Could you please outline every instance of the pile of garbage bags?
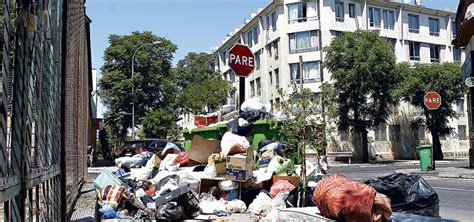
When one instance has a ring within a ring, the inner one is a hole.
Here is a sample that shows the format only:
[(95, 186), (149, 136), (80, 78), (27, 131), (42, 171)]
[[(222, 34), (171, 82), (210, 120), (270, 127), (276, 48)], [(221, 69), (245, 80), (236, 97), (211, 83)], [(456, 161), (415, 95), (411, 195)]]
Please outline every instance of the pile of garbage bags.
[[(164, 149), (158, 152), (143, 152), (130, 157), (115, 158), (116, 171), (104, 169), (94, 182), (97, 189), (97, 210), (102, 218), (157, 220), (214, 219), (218, 217), (227, 217), (237, 213), (250, 214), (266, 221), (278, 221), (284, 208), (298, 208), (301, 202), (319, 209), (320, 214), (326, 218), (347, 221), (387, 221), (393, 212), (408, 212), (421, 215), (438, 216), (439, 200), (435, 192), (421, 177), (398, 174), (367, 181), (364, 183), (352, 180), (338, 173), (330, 176), (323, 175), (328, 166), (306, 161), (306, 184), (302, 184), (301, 166), (295, 165), (291, 158), (296, 152), (297, 146), (283, 141), (262, 140), (254, 150), (247, 135), (249, 128), (256, 120), (274, 117), (267, 112), (270, 108), (253, 98), (241, 106), (243, 113), (227, 123), (228, 130), (220, 141), (208, 139), (195, 135), (192, 139), (190, 149), (184, 152), (176, 144), (168, 143)], [(304, 189), (307, 196), (300, 195)]]

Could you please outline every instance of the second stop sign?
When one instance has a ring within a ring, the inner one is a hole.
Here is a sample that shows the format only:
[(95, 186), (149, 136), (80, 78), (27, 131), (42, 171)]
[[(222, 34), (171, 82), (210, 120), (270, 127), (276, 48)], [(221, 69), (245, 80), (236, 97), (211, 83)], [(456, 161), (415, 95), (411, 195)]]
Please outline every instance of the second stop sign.
[(440, 95), (436, 92), (428, 92), (424, 97), (424, 104), (427, 108), (431, 110), (435, 110), (437, 109), (441, 106), (442, 100)]
[(254, 55), (248, 46), (243, 45), (239, 44), (236, 44), (230, 49), (229, 54), (229, 65), (236, 75), (244, 77), (247, 77), (253, 72), (255, 63), (255, 59)]

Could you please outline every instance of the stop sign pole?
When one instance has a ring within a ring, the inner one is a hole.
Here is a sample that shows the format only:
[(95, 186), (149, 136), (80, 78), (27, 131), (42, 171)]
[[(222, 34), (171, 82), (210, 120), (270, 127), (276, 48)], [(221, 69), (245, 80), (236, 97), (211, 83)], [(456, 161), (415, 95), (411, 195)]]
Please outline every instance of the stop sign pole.
[[(436, 92), (429, 92), (425, 94), (424, 99), (424, 104), (428, 109), (432, 111), (436, 111), (441, 105), (442, 103), (442, 99), (440, 95)], [(431, 150), (432, 162), (432, 167), (434, 171), (435, 169), (435, 164), (433, 147)]]
[(255, 59), (254, 55), (248, 46), (240, 44), (235, 44), (229, 51), (229, 65), (232, 70), (239, 78), (239, 114), (241, 111), (240, 107), (245, 100), (245, 78), (249, 76), (253, 72), (255, 63)]

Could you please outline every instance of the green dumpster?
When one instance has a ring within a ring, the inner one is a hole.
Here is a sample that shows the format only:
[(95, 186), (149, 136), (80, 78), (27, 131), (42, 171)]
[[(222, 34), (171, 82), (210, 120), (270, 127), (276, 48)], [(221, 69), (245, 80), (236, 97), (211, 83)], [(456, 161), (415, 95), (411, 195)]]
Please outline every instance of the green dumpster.
[(198, 135), (204, 138), (209, 139), (220, 140), (224, 134), (227, 130), (227, 128), (226, 124), (217, 124), (216, 126), (201, 128), (197, 128), (189, 130), (184, 130), (182, 131), (184, 139), (185, 139), (185, 149), (188, 150), (192, 147), (191, 146), (192, 139), (194, 135)]
[(430, 145), (423, 145), (418, 147), (417, 147), (419, 154), (421, 170), (423, 171), (427, 171), (432, 169), (432, 146)]
[(249, 130), (248, 136), (254, 137), (252, 138), (251, 144), (254, 149), (257, 150), (258, 148), (259, 143), (263, 140), (271, 140), (276, 141), (282, 139), (279, 132), (279, 126), (280, 126), (279, 122), (278, 122), (271, 120), (259, 120), (252, 124), (252, 125)]

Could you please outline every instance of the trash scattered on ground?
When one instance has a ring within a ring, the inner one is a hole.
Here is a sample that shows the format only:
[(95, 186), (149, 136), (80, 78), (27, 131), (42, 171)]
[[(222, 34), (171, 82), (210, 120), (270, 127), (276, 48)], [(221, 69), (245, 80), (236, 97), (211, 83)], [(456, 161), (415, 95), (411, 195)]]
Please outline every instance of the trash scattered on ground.
[[(116, 159), (115, 164), (118, 169), (114, 173), (105, 168), (94, 182), (97, 189), (97, 209), (102, 218), (109, 218), (139, 220), (177, 220), (196, 219), (226, 221), (230, 220), (236, 215), (250, 215), (247, 219), (266, 221), (274, 221), (289, 220), (294, 218), (328, 222), (332, 219), (344, 219), (348, 221), (387, 221), (392, 214), (392, 210), (427, 215), (438, 215), (438, 198), (430, 186), (421, 178), (392, 175), (363, 183), (355, 181), (338, 174), (327, 177), (325, 173), (328, 168), (324, 158), (315, 162), (306, 162), (306, 182), (304, 184), (298, 157), (300, 153), (297, 144), (290, 144), (276, 135), (266, 136), (256, 135), (254, 124), (259, 125), (257, 121), (275, 117), (269, 113), (269, 107), (257, 99), (252, 99), (245, 102), (241, 108), (242, 112), (225, 123), (218, 123), (213, 129), (221, 127), (222, 131), (209, 133), (203, 129), (198, 129), (206, 133), (193, 135), (186, 140), (186, 152), (174, 143), (168, 142), (162, 151), (144, 152)], [(202, 116), (200, 124), (207, 125), (213, 121), (214, 115)], [(223, 112), (230, 114), (236, 108), (228, 107)], [(282, 121), (287, 117), (281, 112), (278, 116)], [(305, 207), (300, 206), (302, 202), (306, 202)], [(408, 207), (417, 211), (407, 211)], [(398, 190), (397, 186), (406, 187)]]

